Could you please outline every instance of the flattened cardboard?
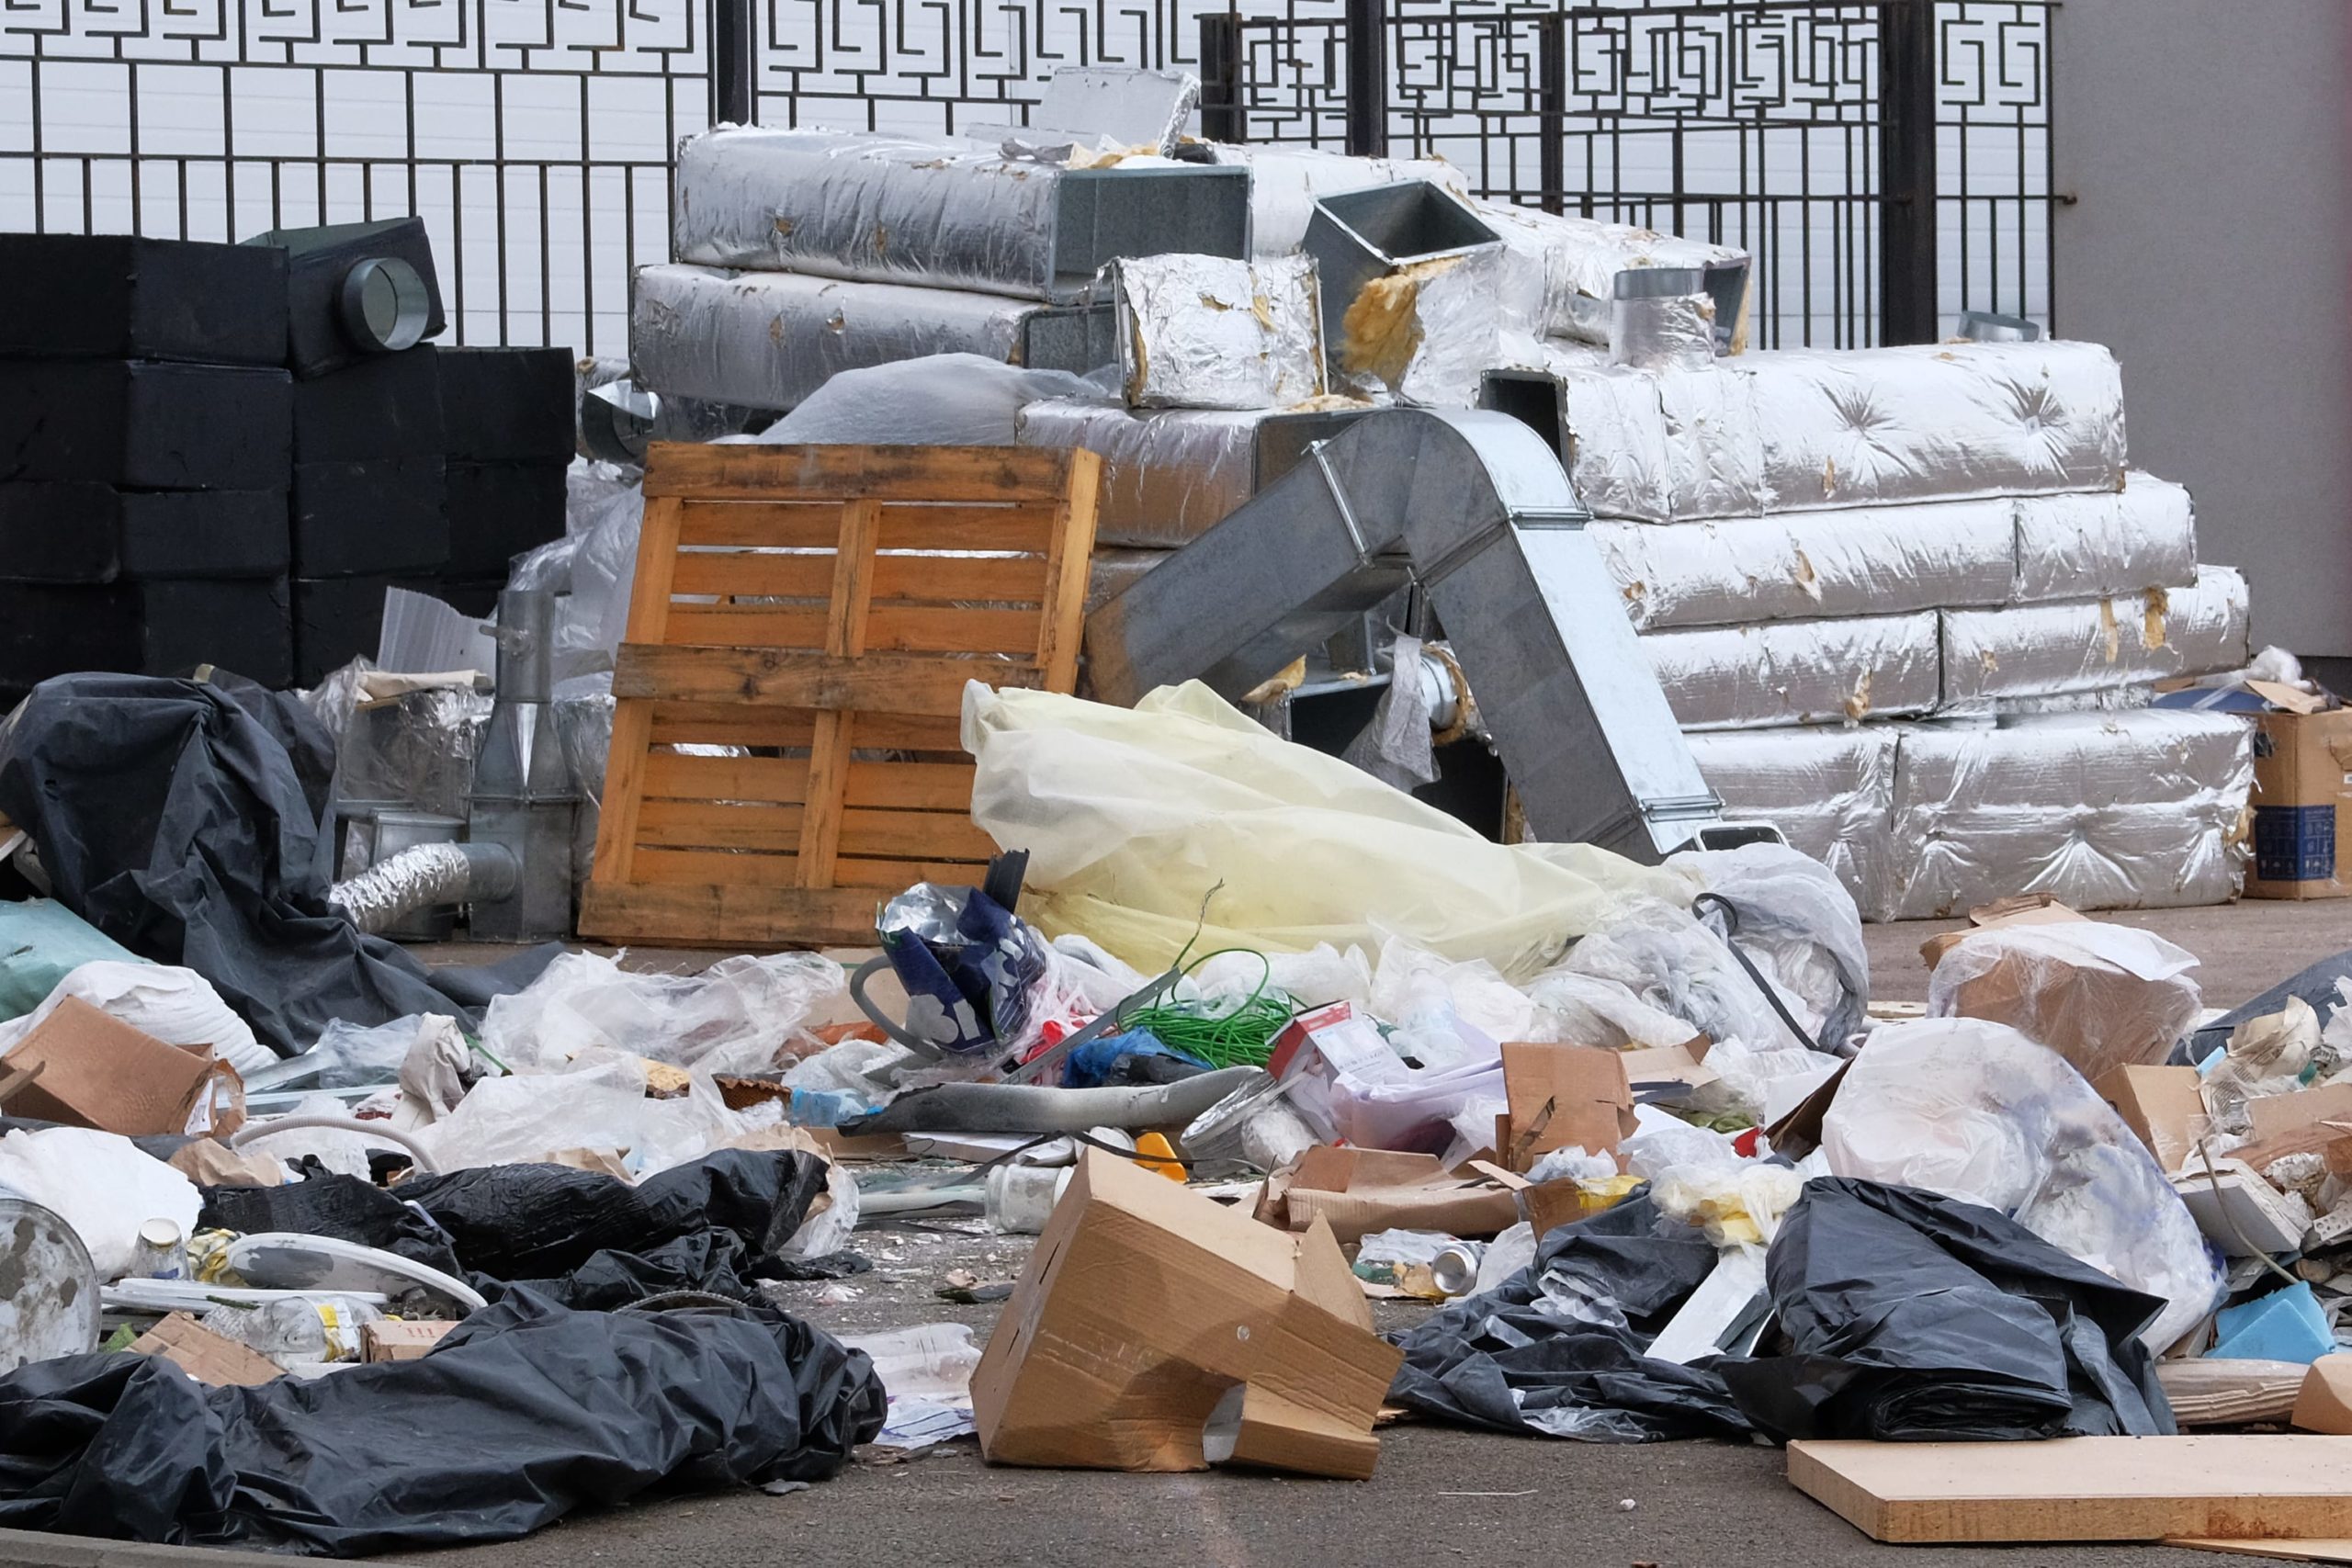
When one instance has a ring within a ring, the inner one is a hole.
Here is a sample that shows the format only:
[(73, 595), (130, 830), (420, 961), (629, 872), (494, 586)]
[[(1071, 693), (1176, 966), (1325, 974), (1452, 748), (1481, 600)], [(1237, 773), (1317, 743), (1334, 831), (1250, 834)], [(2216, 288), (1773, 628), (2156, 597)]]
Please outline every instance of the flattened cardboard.
[(1637, 1128), (1623, 1053), (1597, 1047), (1531, 1043), (1507, 1043), (1500, 1047), (1507, 1112), (1498, 1119), (1498, 1145), (1503, 1164), (1523, 1172), (1542, 1155), (1564, 1147), (1580, 1147), (1594, 1153), (1612, 1153)]
[(1773, 1151), (1792, 1160), (1803, 1160), (1820, 1146), (1825, 1115), (1834, 1100), (1849, 1064), (1842, 1064), (1791, 1111), (1766, 1128), (1766, 1137)]
[(2337, 1353), (2320, 1357), (2309, 1365), (2289, 1420), (2292, 1426), (2308, 1432), (2335, 1435), (2352, 1435), (2352, 1354)]
[(1487, 1237), (1518, 1222), (1520, 1212), (1510, 1190), (1450, 1174), (1434, 1155), (1317, 1145), (1267, 1180), (1255, 1213), (1257, 1220), (1283, 1230), (1304, 1231), (1317, 1220), (1328, 1224), (1340, 1242), (1354, 1242), (1366, 1234), (1391, 1228), (1440, 1231), (1458, 1236)]
[(2312, 1126), (2340, 1123), (2339, 1131), (2352, 1131), (2352, 1083), (2337, 1083), (2283, 1094), (2256, 1096), (2246, 1102), (2253, 1140), (2259, 1142), (2283, 1136)]
[(1953, 946), (1979, 930), (2083, 921), (2086, 917), (2048, 894), (2015, 895), (1969, 909), (1970, 927), (1939, 933), (1924, 942), (1919, 950), (1924, 962), (1931, 970)]
[(285, 1374), (282, 1367), (246, 1346), (205, 1327), (199, 1320), (186, 1312), (173, 1312), (132, 1341), (129, 1348), (133, 1353), (163, 1356), (199, 1381), (211, 1386), (254, 1386), (273, 1381)]
[(10, 1097), (9, 1114), (129, 1135), (172, 1134), (204, 1129), (198, 1117), (209, 1114), (215, 1065), (209, 1050), (195, 1051), (170, 1045), (77, 998), (68, 998), (0, 1060), (10, 1066), (38, 1070), (40, 1076)]
[(2245, 897), (2299, 900), (2352, 897), (2352, 707), (2313, 713), (2266, 713), (2256, 716), (2253, 792), (2254, 859), (2245, 880)]
[(361, 1330), (362, 1360), (370, 1363), (419, 1359), (434, 1348), (445, 1336), (458, 1325), (451, 1321), (384, 1320), (363, 1325)]
[(1702, 1035), (1681, 1046), (1621, 1051), (1619, 1055), (1630, 1086), (1676, 1083), (1692, 1091), (1718, 1081), (1721, 1076), (1702, 1064), (1710, 1042)]
[(1402, 1354), (1372, 1334), (1370, 1313), (1328, 1224), (1316, 1224), (1302, 1236), (1275, 1230), (1130, 1164), (1088, 1150), (1034, 1248), (970, 1382), (983, 1455), (992, 1463), (1149, 1471), (1199, 1471), (1216, 1457), (1255, 1466), (1363, 1480), (1372, 1474), (1378, 1450), (1373, 1426)]
[(2195, 1067), (2128, 1065), (2101, 1075), (2091, 1086), (2120, 1116), (2155, 1156), (2161, 1168), (2168, 1174), (2183, 1168), (2209, 1118), (2199, 1089), (2200, 1078)]

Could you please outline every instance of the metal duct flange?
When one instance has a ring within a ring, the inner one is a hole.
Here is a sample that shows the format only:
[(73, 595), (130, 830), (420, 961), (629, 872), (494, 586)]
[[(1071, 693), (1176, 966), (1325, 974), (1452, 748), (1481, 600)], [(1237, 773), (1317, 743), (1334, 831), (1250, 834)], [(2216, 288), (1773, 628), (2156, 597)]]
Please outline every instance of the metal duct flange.
[(369, 353), (392, 353), (413, 347), (424, 337), (432, 312), (432, 292), (414, 266), (399, 257), (379, 256), (357, 261), (343, 276), (338, 303), (340, 321), (354, 344)]

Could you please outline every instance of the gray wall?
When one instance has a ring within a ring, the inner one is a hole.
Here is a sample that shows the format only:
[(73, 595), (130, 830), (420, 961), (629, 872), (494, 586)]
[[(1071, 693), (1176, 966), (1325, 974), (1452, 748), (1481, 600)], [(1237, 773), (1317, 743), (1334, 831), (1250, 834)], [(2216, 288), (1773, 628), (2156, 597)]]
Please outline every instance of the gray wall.
[(2243, 570), (2251, 582), (2254, 637), (2314, 656), (2352, 656), (2352, 0), (2064, 0), (2053, 44), (2055, 189), (2079, 198), (2055, 213), (2054, 308), (2060, 335), (2109, 344), (2122, 366), (2132, 456), (2137, 465), (2188, 485), (2196, 498), (2202, 558)]

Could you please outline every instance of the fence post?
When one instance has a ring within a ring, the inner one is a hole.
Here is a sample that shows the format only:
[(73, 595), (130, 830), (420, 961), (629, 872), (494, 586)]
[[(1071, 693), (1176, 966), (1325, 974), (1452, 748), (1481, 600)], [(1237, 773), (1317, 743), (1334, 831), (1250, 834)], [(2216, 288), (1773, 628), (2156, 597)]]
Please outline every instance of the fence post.
[(1202, 132), (1206, 141), (1238, 144), (1247, 139), (1239, 89), (1241, 50), (1240, 17), (1230, 12), (1203, 14), (1198, 20)]
[(1934, 342), (1939, 335), (1937, 247), (1937, 29), (1934, 0), (1890, 0), (1880, 6), (1881, 343), (1892, 344)]
[(1566, 190), (1565, 131), (1567, 88), (1567, 34), (1565, 16), (1554, 15), (1542, 17), (1537, 24), (1538, 68), (1538, 95), (1540, 206), (1544, 212), (1557, 214), (1565, 212)]
[(710, 0), (710, 111), (713, 123), (752, 124), (756, 118), (753, 0)]
[(1357, 156), (1386, 156), (1388, 150), (1388, 52), (1386, 0), (1346, 0), (1345, 19), (1346, 60), (1346, 152)]

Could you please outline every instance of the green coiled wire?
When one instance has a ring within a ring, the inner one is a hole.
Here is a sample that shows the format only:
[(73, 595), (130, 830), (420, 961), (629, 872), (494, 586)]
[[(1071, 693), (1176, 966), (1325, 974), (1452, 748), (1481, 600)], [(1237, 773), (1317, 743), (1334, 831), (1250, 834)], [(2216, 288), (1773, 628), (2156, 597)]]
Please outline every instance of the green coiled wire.
[(1211, 960), (1227, 953), (1247, 953), (1259, 958), (1267, 970), (1256, 990), (1231, 1010), (1220, 1012), (1204, 1002), (1165, 1002), (1136, 1010), (1125, 1021), (1127, 1027), (1147, 1032), (1165, 1044), (1217, 1068), (1245, 1066), (1264, 1066), (1271, 1055), (1274, 1040), (1296, 1014), (1296, 1003), (1271, 985), (1271, 964), (1264, 954), (1247, 948), (1228, 948), (1211, 953), (1184, 967), (1187, 975)]

